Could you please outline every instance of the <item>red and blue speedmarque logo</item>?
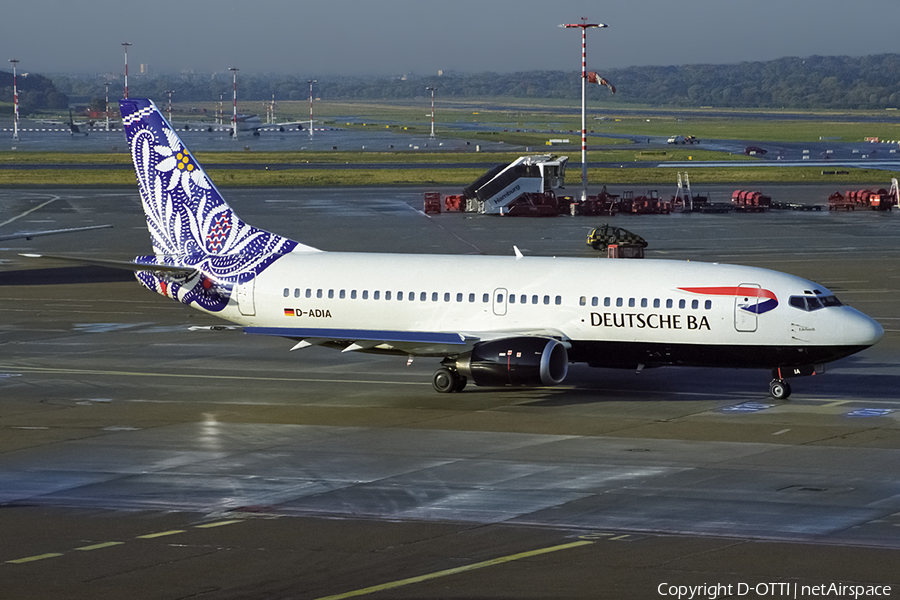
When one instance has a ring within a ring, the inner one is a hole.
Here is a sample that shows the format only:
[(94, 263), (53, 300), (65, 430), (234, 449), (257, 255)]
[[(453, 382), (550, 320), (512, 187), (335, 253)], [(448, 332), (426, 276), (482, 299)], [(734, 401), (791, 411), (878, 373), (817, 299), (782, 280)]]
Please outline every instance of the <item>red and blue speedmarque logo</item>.
[(777, 297), (772, 291), (758, 287), (738, 286), (726, 286), (724, 287), (703, 287), (679, 288), (679, 290), (696, 294), (716, 296), (727, 296), (746, 299), (746, 302), (737, 304), (739, 309), (758, 315), (763, 314), (775, 309), (778, 305)]

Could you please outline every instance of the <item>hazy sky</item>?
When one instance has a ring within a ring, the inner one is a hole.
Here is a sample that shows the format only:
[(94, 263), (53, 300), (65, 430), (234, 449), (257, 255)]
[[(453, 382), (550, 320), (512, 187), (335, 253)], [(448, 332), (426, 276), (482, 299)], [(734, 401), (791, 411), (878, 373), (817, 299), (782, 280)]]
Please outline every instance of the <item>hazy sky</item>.
[(122, 72), (124, 60), (122, 42), (129, 42), (129, 71), (134, 74), (142, 62), (157, 72), (222, 70), (235, 66), (246, 72), (277, 72), (310, 75), (433, 73), (440, 69), (464, 71), (580, 70), (580, 32), (556, 27), (584, 18), (609, 24), (609, 29), (588, 31), (588, 68), (758, 61), (790, 56), (878, 54), (900, 51), (896, 31), (900, 9), (899, 0), (621, 0), (617, 2), (566, 0), (264, 0), (235, 2), (227, 0), (158, 0), (151, 2), (128, 2), (121, 0), (32, 0), (24, 2), (5, 1), (0, 41), (1, 69), (10, 70), (6, 60), (17, 57), (22, 72)]

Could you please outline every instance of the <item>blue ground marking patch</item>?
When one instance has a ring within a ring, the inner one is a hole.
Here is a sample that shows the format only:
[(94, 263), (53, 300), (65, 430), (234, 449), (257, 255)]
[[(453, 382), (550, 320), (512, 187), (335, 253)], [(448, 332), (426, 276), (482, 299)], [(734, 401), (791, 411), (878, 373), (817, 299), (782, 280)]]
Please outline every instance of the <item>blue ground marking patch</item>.
[(851, 417), (860, 418), (885, 416), (895, 411), (894, 409), (880, 408), (859, 408), (844, 414), (844, 416)]
[(731, 412), (744, 413), (757, 412), (776, 406), (775, 404), (762, 403), (756, 402), (745, 402), (737, 405), (725, 407), (719, 410), (726, 413)]

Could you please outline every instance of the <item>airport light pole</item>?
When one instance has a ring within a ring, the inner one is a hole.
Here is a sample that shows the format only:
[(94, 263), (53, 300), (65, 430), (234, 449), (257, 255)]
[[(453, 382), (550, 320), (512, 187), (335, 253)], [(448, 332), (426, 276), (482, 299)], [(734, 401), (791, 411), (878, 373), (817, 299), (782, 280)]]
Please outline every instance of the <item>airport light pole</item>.
[(171, 124), (172, 118), (172, 95), (174, 92), (174, 90), (164, 90), (166, 91), (164, 92), (168, 94), (168, 119), (170, 124)]
[(587, 169), (586, 148), (587, 144), (586, 127), (586, 85), (587, 81), (586, 58), (586, 30), (589, 28), (604, 28), (609, 27), (605, 24), (599, 23), (588, 23), (586, 18), (582, 16), (581, 23), (571, 24), (563, 24), (559, 27), (568, 28), (580, 28), (582, 31), (582, 120), (581, 124), (582, 144), (582, 201), (587, 201)]
[(236, 74), (239, 69), (234, 67), (228, 69), (233, 72), (233, 120), (232, 122), (233, 126), (233, 130), (232, 134), (234, 139), (236, 140), (238, 136), (237, 127), (237, 119), (236, 96)]
[(425, 88), (431, 92), (431, 126), (430, 139), (435, 139), (435, 133), (434, 124), (435, 114), (434, 95), (436, 88), (435, 86), (430, 86)]
[(124, 98), (128, 100), (128, 62), (127, 57), (128, 47), (133, 44), (126, 42), (121, 44), (124, 46), (125, 62), (124, 94)]
[(109, 112), (109, 90), (110, 82), (106, 81), (104, 85), (105, 85), (105, 105), (106, 127), (106, 131), (110, 131)]
[(18, 59), (10, 59), (9, 62), (11, 62), (13, 66), (13, 80), (14, 102), (14, 126), (13, 139), (18, 141), (18, 129), (19, 111), (18, 104), (17, 81), (17, 67)]
[(311, 140), (313, 137), (313, 85), (318, 81), (316, 80), (312, 79), (308, 81), (310, 87), (309, 98), (309, 136)]

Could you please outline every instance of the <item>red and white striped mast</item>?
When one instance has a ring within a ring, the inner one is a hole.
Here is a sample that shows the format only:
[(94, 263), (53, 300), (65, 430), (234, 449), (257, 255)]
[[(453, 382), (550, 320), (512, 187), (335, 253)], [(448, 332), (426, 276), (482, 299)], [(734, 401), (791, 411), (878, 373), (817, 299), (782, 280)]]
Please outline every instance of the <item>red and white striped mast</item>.
[(587, 145), (586, 126), (586, 85), (587, 81), (586, 58), (586, 30), (589, 28), (604, 28), (609, 27), (605, 24), (599, 23), (588, 23), (586, 18), (582, 16), (581, 23), (560, 25), (560, 27), (569, 28), (582, 28), (582, 121), (581, 125), (582, 143), (582, 201), (587, 201), (587, 168), (586, 149)]
[(125, 72), (124, 87), (125, 85), (124, 94), (124, 98), (127, 99), (128, 97), (128, 64), (127, 55), (128, 47), (133, 44), (126, 42), (121, 44), (124, 46), (125, 64)]
[(18, 129), (19, 113), (17, 87), (17, 67), (18, 59), (12, 59), (8, 60), (13, 64), (13, 79), (14, 101), (14, 128), (13, 139), (18, 141)]
[(172, 94), (176, 92), (173, 90), (164, 90), (166, 91), (164, 92), (168, 94), (168, 118), (170, 124), (172, 120)]
[(228, 69), (233, 72), (233, 135), (233, 139), (237, 139), (238, 135), (237, 124), (236, 91), (236, 74), (239, 69), (234, 67)]
[(431, 92), (431, 128), (430, 139), (435, 139), (434, 121), (435, 117), (434, 104), (434, 95), (436, 88), (435, 86), (431, 86), (425, 88)]
[(105, 88), (105, 105), (106, 127), (106, 131), (110, 131), (109, 112), (109, 90), (110, 82), (104, 82)]
[(312, 79), (308, 81), (310, 87), (309, 98), (309, 129), (310, 139), (314, 138), (313, 137), (313, 85), (318, 81), (316, 80)]

